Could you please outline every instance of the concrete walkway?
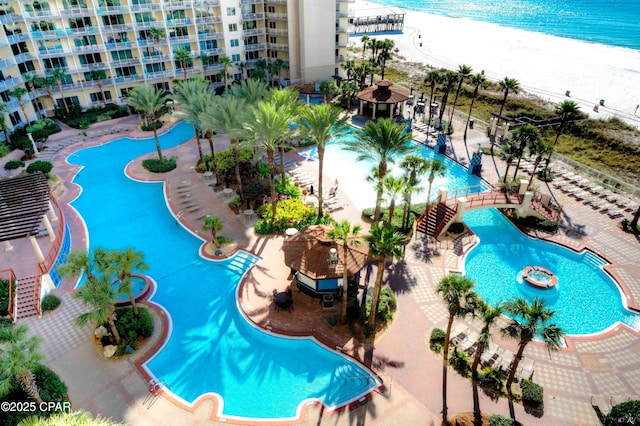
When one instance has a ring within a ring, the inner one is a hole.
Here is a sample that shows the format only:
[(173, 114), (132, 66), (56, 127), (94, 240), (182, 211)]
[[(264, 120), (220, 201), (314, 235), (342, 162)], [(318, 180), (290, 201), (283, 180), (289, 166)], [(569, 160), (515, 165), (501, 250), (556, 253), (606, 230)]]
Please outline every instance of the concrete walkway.
[[(427, 340), (432, 327), (445, 327), (446, 309), (433, 289), (448, 270), (459, 269), (463, 260), (459, 248), (442, 249), (439, 256), (426, 257), (420, 240), (408, 245), (405, 259), (388, 270), (385, 277), (398, 296), (399, 310), (393, 324), (373, 346), (362, 345), (337, 333), (325, 320), (336, 312), (326, 311), (303, 294), (294, 292), (295, 311), (275, 313), (269, 296), (274, 288), (285, 289), (290, 281), (281, 250), (283, 236), (257, 236), (244, 217), (233, 214), (221, 194), (214, 192), (192, 168), (198, 154), (192, 140), (166, 153), (180, 157), (179, 168), (162, 177), (169, 178), (166, 193), (175, 215), (180, 211), (180, 200), (176, 196), (176, 185), (187, 181), (198, 198), (212, 213), (223, 217), (226, 233), (233, 236), (240, 246), (263, 258), (246, 277), (240, 291), (242, 308), (256, 323), (291, 332), (310, 330), (324, 339), (340, 345), (349, 353), (372, 364), (387, 384), (388, 392), (375, 394), (363, 404), (335, 413), (329, 413), (314, 405), (304, 407), (301, 418), (287, 424), (376, 425), (420, 425), (439, 424), (442, 410), (442, 363), (428, 348)], [(130, 358), (116, 362), (104, 360), (95, 353), (90, 328), (76, 328), (72, 321), (83, 310), (70, 295), (68, 282), (55, 291), (64, 299), (60, 308), (42, 318), (27, 318), (31, 331), (44, 337), (48, 363), (67, 383), (74, 409), (83, 409), (132, 425), (227, 424), (233, 420), (216, 418), (216, 407), (209, 399), (189, 410), (164, 395), (150, 404), (147, 379), (135, 366), (147, 350), (156, 347), (166, 333), (166, 323), (161, 309), (153, 310), (157, 331), (143, 349)], [(531, 343), (524, 354), (536, 362), (534, 380), (545, 387), (544, 415), (540, 417), (525, 413), (521, 406), (514, 405), (516, 418), (525, 424), (597, 425), (598, 419), (589, 401), (592, 394), (640, 394), (640, 343), (638, 332), (619, 325), (605, 333), (595, 336), (568, 339), (569, 347), (551, 355), (539, 344)], [(577, 250), (588, 244), (614, 262), (608, 271), (619, 277), (629, 291), (628, 303), (640, 305), (640, 268), (637, 263), (640, 247), (639, 241), (618, 229), (617, 222), (540, 183), (541, 189), (549, 191), (564, 206), (563, 231), (554, 236), (543, 235)], [(74, 247), (84, 247), (83, 228), (67, 204), (78, 192), (68, 180), (76, 170), (63, 160), (72, 150), (113, 139), (118, 135), (108, 135), (70, 145), (53, 155), (54, 171), (65, 182), (66, 192), (61, 198), (64, 216), (72, 231)], [(449, 415), (473, 410), (473, 390), (469, 381), (450, 370), (448, 399)], [(455, 136), (448, 154), (465, 166), (472, 147), (489, 144), (481, 132), (473, 131), (466, 143)], [(28, 241), (15, 241), (11, 256), (1, 256), (0, 269), (16, 265), (14, 256), (19, 256), (26, 271), (35, 258)], [(510, 407), (505, 399), (493, 400), (480, 391), (480, 406), (483, 412), (508, 415)], [(485, 155), (483, 162), (483, 177), (492, 183), (504, 169), (504, 165)], [(198, 215), (182, 213), (180, 222), (207, 240), (209, 233), (203, 233)], [(109, 123), (99, 123), (91, 132), (112, 126), (137, 126), (138, 117), (128, 117)], [(357, 222), (360, 216), (353, 206), (348, 205), (333, 216)], [(52, 137), (52, 141), (76, 136), (78, 130), (67, 129)], [(348, 198), (348, 183), (341, 182), (339, 197)], [(516, 342), (497, 340), (503, 347), (514, 350)], [(144, 173), (134, 161), (130, 167), (132, 174)], [(147, 133), (132, 130), (131, 137), (150, 137)], [(333, 181), (329, 165), (324, 174), (329, 182)], [(223, 148), (227, 142), (221, 139), (216, 147)], [(479, 329), (479, 324), (468, 322), (469, 327)], [(311, 172), (314, 165), (304, 164)]]

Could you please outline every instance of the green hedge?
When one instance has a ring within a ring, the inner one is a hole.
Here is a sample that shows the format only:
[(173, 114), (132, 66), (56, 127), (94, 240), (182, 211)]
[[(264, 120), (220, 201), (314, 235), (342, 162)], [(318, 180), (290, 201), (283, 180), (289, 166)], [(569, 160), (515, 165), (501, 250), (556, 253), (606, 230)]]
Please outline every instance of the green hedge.
[(543, 397), (544, 391), (543, 387), (534, 382), (530, 380), (522, 380), (520, 385), (522, 392), (522, 396), (523, 402), (531, 404), (538, 405), (543, 403)]
[(8, 310), (10, 298), (9, 291), (9, 280), (0, 279), (0, 316), (4, 316), (8, 314)]
[(34, 173), (41, 172), (48, 176), (49, 172), (51, 172), (53, 165), (51, 162), (43, 160), (37, 160), (28, 165), (26, 169), (27, 173)]
[(433, 343), (444, 343), (446, 335), (445, 331), (439, 328), (435, 328), (431, 331), (430, 338), (430, 342)]
[(110, 103), (101, 108), (90, 108), (83, 112), (78, 113), (76, 108), (67, 117), (65, 113), (56, 109), (56, 115), (61, 114), (60, 119), (71, 127), (79, 129), (84, 129), (88, 128), (87, 123), (92, 124), (98, 122), (127, 116), (129, 115), (127, 107)]
[(613, 407), (610, 413), (606, 415), (603, 422), (605, 426), (630, 426), (637, 425), (640, 421), (640, 400), (632, 400), (634, 401), (624, 402)]
[(52, 294), (47, 294), (42, 300), (41, 305), (41, 309), (43, 312), (52, 311), (56, 309), (61, 303), (61, 300), (56, 296)]
[(146, 159), (142, 161), (143, 167), (147, 170), (154, 173), (163, 173), (171, 171), (177, 167), (176, 159), (177, 158), (173, 157), (168, 159), (165, 158), (162, 162), (158, 159), (155, 158), (151, 159)]
[[(141, 126), (141, 130), (146, 131), (150, 131), (154, 130), (154, 126), (150, 124), (151, 125), (143, 125)], [(163, 123), (160, 121), (156, 121), (155, 124), (155, 128), (156, 130), (162, 127)]]
[(522, 426), (522, 424), (516, 420), (497, 414), (494, 414), (490, 416), (489, 421), (490, 426)]
[(4, 169), (7, 170), (14, 170), (25, 166), (25, 164), (23, 161), (15, 160), (10, 160), (4, 165)]
[(131, 346), (133, 349), (137, 349), (137, 341), (138, 337), (150, 337), (153, 333), (153, 320), (147, 309), (143, 307), (137, 306), (139, 316), (135, 317), (132, 307), (122, 307), (116, 309), (116, 317), (117, 315), (116, 327), (122, 339), (118, 349), (119, 354), (124, 353), (125, 346)]

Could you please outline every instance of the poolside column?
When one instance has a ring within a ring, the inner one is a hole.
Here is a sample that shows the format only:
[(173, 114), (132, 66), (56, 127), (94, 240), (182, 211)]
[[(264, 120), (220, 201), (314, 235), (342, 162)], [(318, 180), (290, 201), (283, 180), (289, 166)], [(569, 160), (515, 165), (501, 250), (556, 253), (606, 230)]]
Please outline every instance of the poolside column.
[(58, 220), (58, 216), (57, 216), (53, 205), (49, 199), (48, 203), (48, 207), (49, 207), (48, 213), (50, 214), (51, 218), (52, 221), (56, 221)]
[(38, 262), (44, 262), (44, 256), (34, 235), (28, 237), (29, 241), (30, 241), (38, 260)]
[(56, 239), (55, 232), (47, 216), (48, 215), (43, 215), (43, 220), (45, 227), (47, 230), (49, 235), (49, 239), (50, 241), (54, 241)]
[(457, 209), (456, 214), (452, 221), (449, 223), (461, 222), (463, 219), (464, 214), (466, 211), (467, 198), (465, 197), (460, 197), (456, 199), (457, 205)]
[(7, 240), (4, 241), (5, 249), (4, 251), (7, 252), (12, 251), (14, 247), (13, 248), (12, 244)]

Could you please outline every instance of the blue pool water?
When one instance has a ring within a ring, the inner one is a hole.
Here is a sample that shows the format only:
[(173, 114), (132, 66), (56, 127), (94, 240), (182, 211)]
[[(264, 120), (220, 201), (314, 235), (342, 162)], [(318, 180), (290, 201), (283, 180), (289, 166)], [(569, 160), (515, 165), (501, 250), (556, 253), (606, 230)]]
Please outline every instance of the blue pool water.
[[(567, 334), (578, 335), (601, 332), (620, 320), (634, 326), (640, 317), (624, 308), (618, 287), (601, 267), (607, 262), (591, 252), (579, 254), (557, 245), (529, 238), (519, 231), (495, 209), (466, 212), (464, 220), (480, 238), (480, 245), (473, 249), (465, 261), (465, 274), (476, 282), (476, 291), (490, 304), (510, 300), (517, 296), (523, 296), (531, 301), (535, 297), (542, 297), (557, 313), (553, 320), (564, 329)], [(372, 207), (375, 202), (375, 189), (364, 180), (370, 172), (373, 163), (356, 161), (357, 154), (342, 149), (339, 141), (327, 144), (325, 155), (325, 174), (338, 176), (341, 182), (348, 182), (348, 194), (354, 198), (358, 208)], [(467, 186), (477, 186), (476, 190), (485, 190), (490, 187), (476, 176), (467, 174), (466, 170), (452, 160), (416, 143), (418, 153), (429, 159), (438, 158), (447, 166), (446, 174), (434, 181), (431, 199), (437, 198), (437, 187), (445, 187), (450, 190)], [(527, 266), (541, 266), (552, 271), (558, 278), (557, 288), (549, 290), (536, 289), (522, 282), (521, 272)], [(317, 150), (315, 146), (300, 152), (301, 156), (310, 161), (317, 161)], [(414, 197), (414, 202), (426, 202), (426, 182), (423, 193)], [(400, 174), (400, 169), (397, 165), (391, 167), (391, 173)]]
[[(143, 292), (146, 287), (146, 280), (142, 277), (136, 276), (132, 276), (131, 278), (133, 290), (132, 291), (133, 297), (135, 298)], [(117, 297), (117, 301), (128, 301), (129, 299), (128, 294), (119, 294)], [(116, 289), (119, 284), (119, 280), (113, 283)]]
[[(101, 146), (81, 150), (67, 158), (70, 163), (84, 166), (73, 181), (82, 187), (82, 194), (72, 203), (84, 220), (89, 233), (90, 249), (100, 247), (119, 249), (131, 246), (144, 253), (150, 268), (146, 273), (157, 282), (157, 290), (152, 300), (165, 308), (169, 312), (172, 322), (168, 340), (162, 349), (144, 365), (156, 377), (166, 383), (173, 394), (191, 404), (201, 395), (208, 393), (219, 395), (222, 404), (220, 415), (261, 419), (294, 417), (299, 406), (304, 400), (317, 399), (332, 407), (343, 405), (361, 397), (380, 384), (370, 371), (340, 354), (328, 350), (310, 339), (291, 339), (270, 335), (251, 326), (241, 314), (236, 301), (237, 286), (243, 275), (259, 259), (249, 253), (241, 251), (226, 261), (208, 261), (198, 256), (198, 249), (203, 242), (179, 226), (168, 210), (164, 198), (162, 184), (134, 182), (123, 174), (128, 162), (146, 153), (155, 157), (154, 139), (135, 140), (123, 138)], [(193, 126), (182, 122), (160, 138), (162, 148), (166, 149), (184, 142), (193, 136)]]
[[(534, 239), (524, 235), (495, 209), (467, 212), (463, 219), (480, 238), (480, 244), (468, 255), (465, 265), (465, 274), (475, 280), (477, 292), (489, 303), (494, 305), (499, 301), (508, 301), (517, 296), (524, 297), (530, 301), (535, 297), (543, 298), (556, 313), (553, 319), (569, 335), (580, 335), (601, 332), (617, 322), (628, 322), (637, 321), (638, 316), (625, 309), (622, 304), (621, 294), (617, 286), (601, 268), (607, 262), (590, 251), (577, 253), (557, 245)], [(556, 289), (538, 289), (522, 282), (521, 271), (528, 266), (541, 266), (553, 272), (557, 279)]]

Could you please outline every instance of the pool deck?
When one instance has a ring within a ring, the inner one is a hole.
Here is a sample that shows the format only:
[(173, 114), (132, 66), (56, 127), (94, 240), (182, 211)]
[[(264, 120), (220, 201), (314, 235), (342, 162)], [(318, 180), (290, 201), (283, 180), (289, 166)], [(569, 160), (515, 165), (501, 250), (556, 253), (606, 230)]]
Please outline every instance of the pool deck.
[[(442, 406), (442, 363), (428, 348), (428, 338), (432, 327), (445, 327), (447, 311), (434, 289), (439, 280), (452, 270), (459, 270), (467, 246), (444, 245), (437, 256), (429, 255), (420, 241), (413, 240), (407, 247), (405, 259), (387, 270), (385, 278), (397, 294), (399, 309), (392, 325), (373, 346), (363, 345), (336, 332), (327, 322), (327, 318), (338, 314), (337, 308), (326, 310), (304, 294), (294, 291), (295, 310), (276, 312), (270, 299), (273, 289), (285, 290), (291, 282), (281, 249), (284, 236), (258, 236), (251, 227), (256, 219), (234, 214), (226, 205), (224, 194), (214, 191), (193, 169), (198, 150), (193, 140), (163, 153), (179, 156), (178, 169), (161, 176), (169, 180), (166, 193), (175, 215), (182, 210), (176, 187), (185, 182), (189, 182), (193, 198), (200, 200), (203, 210), (192, 213), (183, 212), (179, 222), (204, 239), (208, 238), (198, 218), (204, 212), (220, 216), (225, 223), (223, 234), (233, 236), (240, 247), (263, 258), (249, 273), (241, 285), (241, 307), (254, 322), (291, 334), (311, 331), (321, 339), (374, 366), (387, 384), (387, 392), (374, 394), (362, 404), (329, 414), (316, 405), (306, 405), (301, 412), (301, 418), (285, 424), (378, 425), (428, 425), (440, 423)], [(202, 400), (194, 407), (185, 407), (165, 395), (149, 402), (148, 381), (136, 366), (166, 337), (166, 318), (161, 310), (153, 310), (157, 333), (132, 357), (117, 362), (105, 360), (94, 352), (90, 327), (77, 328), (72, 322), (83, 309), (71, 296), (70, 283), (64, 283), (55, 291), (63, 300), (61, 307), (41, 318), (33, 317), (20, 321), (29, 325), (31, 332), (42, 335), (49, 365), (67, 383), (73, 407), (134, 425), (207, 425), (249, 422), (217, 418), (216, 401), (209, 399)], [(550, 354), (538, 343), (530, 343), (524, 354), (535, 361), (534, 381), (545, 387), (544, 416), (529, 414), (518, 404), (513, 407), (517, 419), (527, 425), (598, 425), (598, 419), (590, 401), (591, 395), (640, 395), (640, 334), (621, 324), (603, 334), (568, 339), (568, 348)], [(540, 235), (576, 250), (589, 246), (614, 263), (607, 271), (620, 279), (628, 291), (628, 303), (640, 307), (640, 242), (617, 227), (621, 219), (613, 220), (544, 183), (539, 183), (540, 189), (551, 193), (564, 208), (560, 232), (555, 235)], [(74, 150), (122, 136), (117, 134), (98, 137), (71, 145), (53, 155), (54, 171), (65, 183), (66, 191), (60, 199), (64, 216), (71, 229), (74, 247), (83, 247), (83, 226), (67, 204), (78, 192), (69, 181), (74, 171), (63, 159)], [(473, 391), (470, 381), (448, 370), (448, 408), (450, 416), (473, 410)], [(0, 269), (12, 266), (24, 277), (35, 266), (35, 256), (27, 240), (13, 241), (14, 250), (1, 256)], [(488, 146), (488, 139), (480, 131), (471, 131), (466, 145), (459, 135), (455, 136), (447, 154), (463, 165), (468, 164), (470, 147)], [(480, 390), (479, 397), (482, 412), (509, 415), (510, 408), (506, 399), (493, 400)], [(486, 155), (483, 159), (483, 178), (494, 183), (505, 164)], [(134, 128), (139, 123), (136, 116), (91, 126), (91, 132), (118, 126)], [(359, 222), (360, 213), (348, 203), (333, 216)], [(68, 129), (50, 138), (50, 143), (77, 135), (77, 130)], [(135, 161), (128, 167), (129, 172), (141, 178), (149, 177)], [(496, 342), (504, 348), (516, 350), (516, 342), (497, 337)], [(338, 196), (348, 200), (348, 182), (341, 182)], [(325, 175), (328, 183), (332, 182), (331, 165), (326, 164)], [(130, 131), (128, 137), (149, 137), (148, 133)], [(365, 284), (372, 287), (376, 269), (373, 265), (370, 280), (364, 279)], [(480, 330), (479, 322), (464, 321), (473, 329)], [(223, 148), (228, 142), (223, 139), (216, 142), (217, 149)], [(312, 172), (315, 166), (304, 162), (300, 165)], [(38, 238), (45, 251), (49, 239)], [(415, 132), (415, 136), (423, 141), (425, 135)], [(301, 160), (294, 154), (288, 154), (292, 160)]]

